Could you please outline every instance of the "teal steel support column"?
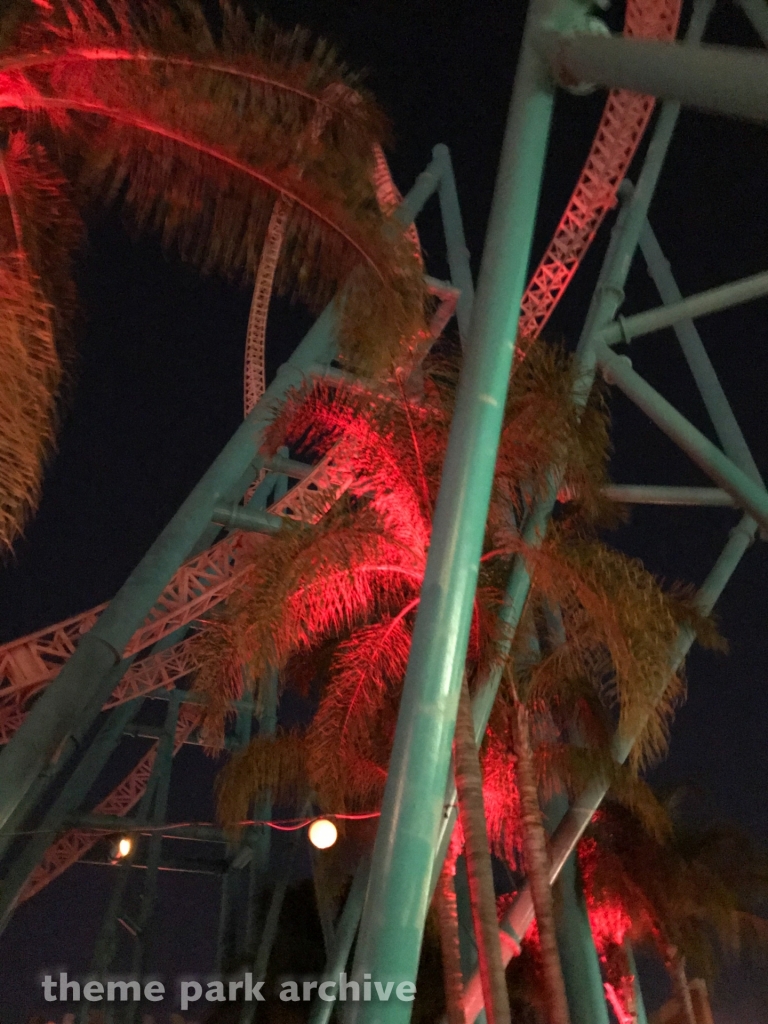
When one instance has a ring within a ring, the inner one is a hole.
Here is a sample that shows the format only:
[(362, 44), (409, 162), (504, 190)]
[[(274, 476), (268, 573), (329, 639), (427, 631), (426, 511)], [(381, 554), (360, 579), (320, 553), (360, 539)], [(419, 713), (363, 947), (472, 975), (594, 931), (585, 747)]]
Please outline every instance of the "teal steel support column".
[(653, 333), (687, 320), (727, 309), (753, 300), (768, 294), (768, 272), (761, 272), (742, 279), (719, 286), (687, 298), (679, 298), (676, 302), (627, 317), (619, 317), (617, 322), (600, 331), (595, 340), (606, 345), (628, 342), (635, 338)]
[[(680, 111), (679, 103), (669, 102), (663, 105), (636, 186), (620, 210), (610, 241), (577, 350), (581, 375), (576, 400), (586, 401), (596, 368), (594, 335), (614, 318), (624, 299), (624, 286)], [(533, 917), (529, 890), (526, 886), (502, 922), (500, 933), (503, 960), (506, 964), (515, 953)], [(513, 567), (500, 616), (511, 625), (504, 643), (510, 643), (524, 604), (530, 581), (522, 561), (517, 559)], [(477, 734), (481, 739), (489, 717), (501, 674), (499, 669), (490, 673), (477, 692), (473, 707)], [(529, 544), (544, 536), (557, 493), (555, 477), (550, 494), (538, 504), (525, 528), (524, 537)], [(685, 45), (696, 45), (702, 36), (715, 0), (699, 0), (695, 3), (685, 41)], [(474, 1022), (483, 1005), (479, 977), (476, 972), (466, 987), (464, 1007), (467, 1022)], [(437, 874), (444, 858), (452, 822), (447, 819), (443, 834), (444, 845), (438, 853)], [(553, 882), (573, 847), (558, 862), (552, 876)]]
[(637, 504), (713, 507), (735, 507), (736, 503), (732, 497), (721, 489), (708, 487), (667, 486), (645, 485), (613, 485), (605, 488), (603, 492), (607, 498), (620, 503)]
[(617, 386), (712, 479), (759, 522), (763, 529), (768, 531), (768, 492), (744, 473), (639, 375), (632, 368), (627, 358), (616, 355), (603, 345), (598, 348), (598, 361), (604, 373)]
[(358, 865), (335, 931), (332, 949), (328, 952), (326, 964), (321, 983), (333, 983), (337, 986), (333, 993), (334, 999), (321, 999), (317, 997), (310, 1015), (309, 1024), (328, 1024), (339, 991), (340, 975), (345, 972), (363, 908), (369, 878), (370, 862), (368, 855), (364, 855)]
[(95, 779), (106, 763), (123, 734), (126, 727), (139, 711), (145, 698), (139, 698), (113, 710), (89, 746), (83, 758), (52, 805), (44, 815), (38, 827), (39, 834), (32, 836), (27, 844), (11, 865), (0, 886), (0, 934), (4, 931), (30, 876), (43, 857), (56, 833), (60, 830), (69, 816), (78, 808), (86, 797)]
[(764, 0), (736, 0), (737, 4), (742, 8), (765, 45), (768, 46), (768, 3)]
[(438, 190), (451, 282), (460, 292), (456, 307), (456, 316), (463, 348), (468, 337), (474, 296), (474, 287), (470, 264), (470, 254), (466, 244), (451, 157), (447, 146), (440, 144), (433, 148), (433, 157), (440, 165), (440, 181)]
[[(595, 947), (577, 868), (575, 850), (566, 861), (556, 883), (556, 925), (558, 946), (572, 1024), (610, 1024), (599, 960)], [(550, 832), (568, 810), (568, 800), (564, 793), (557, 793), (548, 803), (546, 810), (547, 827)], [(552, 622), (558, 632), (563, 631), (558, 609), (552, 616)]]
[(635, 1012), (636, 1024), (648, 1024), (648, 1020), (637, 967), (632, 946), (629, 940), (625, 940), (625, 946), (629, 968), (634, 980)]
[[(305, 836), (301, 830), (293, 834), (290, 840), (290, 850), (284, 862), (282, 870), (273, 891), (267, 915), (254, 960), (252, 973), (254, 982), (264, 981), (270, 957), (277, 933), (278, 926), (284, 900), (292, 875), (296, 854), (300, 840)], [(240, 1024), (253, 1024), (256, 1013), (256, 1002), (244, 1003), (240, 1017)]]
[[(761, 476), (697, 330), (692, 320), (684, 319), (675, 324), (674, 329), (724, 451), (729, 458), (744, 472), (758, 483), (762, 483)], [(682, 297), (667, 261), (647, 220), (640, 237), (640, 246), (650, 274), (664, 303), (670, 305), (681, 301)]]
[(599, 962), (576, 870), (576, 856), (574, 852), (566, 861), (557, 882), (560, 898), (557, 904), (557, 938), (572, 1024), (609, 1024), (609, 1017)]
[[(249, 869), (247, 904), (247, 916), (245, 940), (245, 950), (249, 955), (253, 955), (255, 941), (260, 921), (263, 917), (262, 907), (264, 887), (269, 867), (271, 830), (267, 825), (255, 826), (250, 830), (247, 841), (251, 854)], [(271, 670), (262, 684), (259, 695), (260, 708), (258, 737), (272, 737), (276, 734), (279, 678), (277, 671)], [(272, 817), (272, 797), (268, 794), (254, 806), (253, 815), (254, 820), (267, 821)]]
[[(424, 922), (430, 899), (430, 881), (443, 804), (458, 697), (502, 417), (514, 350), (521, 302), (553, 106), (553, 87), (532, 40), (550, 6), (540, 0), (534, 0), (529, 10), (504, 143), (486, 243), (433, 526), (430, 551), (403, 692), (355, 962), (354, 976), (359, 982), (368, 971), (375, 981), (415, 982)], [(390, 1001), (350, 1004), (348, 1008), (359, 1021), (408, 1021), (411, 1003), (396, 999)]]
[[(157, 905), (158, 874), (161, 859), (163, 836), (156, 826), (163, 824), (166, 820), (177, 724), (183, 691), (174, 689), (167, 708), (161, 737), (159, 741), (153, 772), (157, 779), (150, 821), (154, 827), (149, 839), (143, 890), (136, 922), (136, 938), (133, 957), (133, 973), (137, 976), (145, 974), (151, 953), (151, 940)], [(132, 1024), (138, 1012), (139, 1004), (134, 1002), (126, 1015), (126, 1024)]]
[(707, 111), (762, 122), (768, 121), (768, 56), (762, 52), (722, 46), (687, 47), (678, 43), (623, 37), (613, 37), (582, 32), (569, 34), (553, 31), (542, 34), (541, 51), (547, 58), (557, 79), (569, 83), (587, 83), (627, 90), (675, 101)]

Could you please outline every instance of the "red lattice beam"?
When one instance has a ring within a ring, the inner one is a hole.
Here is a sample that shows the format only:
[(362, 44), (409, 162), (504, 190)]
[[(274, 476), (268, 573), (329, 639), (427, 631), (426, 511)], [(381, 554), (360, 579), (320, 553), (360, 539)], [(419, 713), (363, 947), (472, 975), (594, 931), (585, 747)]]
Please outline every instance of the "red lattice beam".
[[(655, 99), (622, 90), (610, 92), (598, 129), (581, 175), (552, 240), (530, 282), (522, 301), (519, 328), (522, 338), (537, 338), (571, 280), (608, 211), (615, 205), (617, 190), (634, 156), (654, 108)], [(666, 40), (674, 39), (677, 32), (681, 5), (680, 0), (628, 0), (623, 33), (628, 36)]]

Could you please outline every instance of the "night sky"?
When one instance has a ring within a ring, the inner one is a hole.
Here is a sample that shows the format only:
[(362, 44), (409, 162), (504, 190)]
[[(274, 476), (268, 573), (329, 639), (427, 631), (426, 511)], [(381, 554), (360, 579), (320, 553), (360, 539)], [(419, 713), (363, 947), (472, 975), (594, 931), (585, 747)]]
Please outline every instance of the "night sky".
[[(13, 558), (0, 569), (0, 643), (10, 640), (105, 601), (114, 593), (236, 428), (242, 414), (242, 358), (250, 294), (213, 279), (204, 280), (149, 238), (131, 242), (116, 210), (89, 219), (89, 240), (78, 270), (82, 314), (78, 335), (79, 355), (57, 453), (48, 468), (42, 505)], [(301, 23), (335, 42), (350, 67), (368, 69), (367, 83), (392, 119), (396, 145), (389, 162), (403, 192), (429, 161), (432, 145), (443, 141), (451, 149), (473, 269), (477, 272), (522, 28), (522, 5), (499, 0), (445, 3), (389, 0), (275, 0), (259, 8), (286, 26)], [(768, 843), (768, 771), (763, 734), (768, 717), (767, 656), (768, 556), (759, 540), (747, 554), (717, 608), (721, 630), (731, 643), (728, 656), (694, 651), (688, 663), (689, 699), (676, 718), (669, 758), (653, 775), (663, 785), (687, 784), (700, 814), (712, 820), (729, 819)], [(765, 269), (768, 250), (766, 128), (683, 112), (650, 217), (684, 296)], [(112, 876), (107, 868), (78, 866), (21, 908), (0, 941), (0, 1021), (15, 1024), (42, 1004), (37, 976), (42, 967), (85, 971)], [(699, 329), (761, 472), (768, 476), (768, 304), (764, 301), (701, 320)], [(736, 510), (638, 509), (612, 541), (668, 580), (702, 581), (738, 518)], [(211, 970), (216, 922), (216, 885), (213, 878), (161, 875), (162, 937), (157, 969), (168, 976)], [(605, 96), (599, 93), (585, 99), (559, 94), (534, 248), (536, 262), (554, 230), (586, 156)], [(704, 476), (620, 394), (613, 394), (614, 479), (619, 483), (706, 484)], [(633, 366), (715, 441), (714, 434), (671, 330), (632, 343)], [(210, 820), (213, 767), (197, 750), (184, 749), (172, 791), (170, 817)], [(575, 344), (607, 240), (604, 226), (545, 333)], [(716, 988), (717, 1024), (768, 1020), (768, 998), (754, 971), (743, 969)], [(310, 322), (301, 310), (276, 302), (269, 330), (268, 375), (285, 359)], [(738, 9), (721, 1), (710, 23), (707, 41), (756, 46), (759, 41)], [(435, 202), (418, 222), (431, 274), (447, 277)], [(639, 257), (629, 277), (624, 314), (655, 306), (659, 301)]]

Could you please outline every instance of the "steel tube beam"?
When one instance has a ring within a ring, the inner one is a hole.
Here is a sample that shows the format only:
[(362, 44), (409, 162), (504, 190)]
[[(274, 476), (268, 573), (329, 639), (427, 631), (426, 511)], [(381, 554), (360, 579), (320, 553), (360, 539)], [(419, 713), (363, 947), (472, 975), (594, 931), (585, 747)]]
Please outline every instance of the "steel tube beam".
[(631, 504), (685, 506), (720, 507), (735, 507), (736, 503), (731, 495), (719, 488), (703, 487), (636, 485), (613, 485), (605, 488), (603, 492), (609, 499), (617, 502)]
[(470, 254), (466, 243), (450, 153), (447, 146), (440, 144), (433, 148), (432, 154), (440, 169), (440, 182), (438, 188), (438, 195), (442, 217), (451, 282), (460, 291), (456, 307), (456, 314), (462, 346), (467, 342), (474, 296), (474, 287), (470, 264)]
[[(608, 786), (602, 779), (595, 779), (569, 809), (553, 834), (551, 846), (550, 884), (554, 883), (608, 790)], [(756, 534), (756, 522), (746, 515), (731, 534), (718, 560), (697, 594), (696, 602), (700, 611), (706, 615), (710, 612)], [(507, 938), (507, 946), (502, 942), (502, 953), (505, 964), (510, 960), (509, 939), (519, 944), (533, 920), (534, 914), (530, 888), (526, 883), (502, 921), (500, 934)], [(467, 1022), (474, 1022), (483, 1004), (479, 977), (475, 975), (467, 986), (464, 1003)], [(670, 657), (670, 671), (677, 670), (694, 640), (693, 632), (682, 629)], [(628, 757), (637, 736), (616, 733), (613, 744), (613, 753), (616, 760), (623, 762)]]
[(627, 317), (619, 317), (617, 321), (598, 333), (597, 342), (609, 345), (630, 341), (634, 338), (650, 334), (691, 319), (742, 304), (768, 294), (768, 270), (706, 291), (670, 304)]
[(139, 698), (116, 709), (111, 713), (90, 744), (80, 763), (65, 784), (61, 792), (44, 816), (36, 831), (11, 865), (2, 883), (0, 899), (0, 935), (5, 928), (12, 915), (18, 900), (29, 878), (62, 827), (70, 813), (82, 803), (92, 786), (94, 780), (106, 763), (124, 731), (126, 724), (138, 713), (144, 698)]
[[(741, 469), (755, 481), (762, 484), (761, 476), (697, 330), (691, 319), (683, 319), (674, 325), (675, 332), (725, 453)], [(650, 274), (664, 303), (671, 305), (681, 301), (682, 297), (667, 261), (647, 220), (640, 237), (640, 246)]]
[[(326, 967), (321, 982), (334, 982), (338, 987), (340, 974), (345, 971), (360, 920), (369, 878), (370, 862), (368, 855), (364, 855), (358, 865), (334, 935), (333, 946), (327, 957)], [(308, 1024), (327, 1024), (336, 1003), (317, 998), (312, 1008)]]
[(595, 84), (612, 89), (624, 89), (678, 102), (710, 112), (761, 122), (768, 120), (768, 55), (762, 52), (722, 46), (705, 46), (689, 47), (684, 44), (579, 32), (570, 34), (546, 30), (540, 34), (539, 45), (558, 81), (565, 85)]
[(701, 469), (734, 498), (737, 504), (754, 516), (764, 530), (768, 530), (768, 492), (745, 474), (653, 388), (631, 368), (626, 358), (617, 356), (604, 345), (598, 348), (598, 361), (605, 374), (677, 444)]
[(765, 45), (768, 46), (768, 4), (763, 0), (735, 0), (745, 13)]
[[(430, 881), (446, 783), (459, 692), (496, 455), (512, 359), (553, 106), (553, 87), (545, 66), (532, 45), (531, 35), (549, 8), (545, 2), (535, 0), (529, 8), (480, 275), (434, 519), (431, 542), (372, 861), (371, 876), (355, 959), (354, 976), (360, 982), (364, 972), (383, 982), (414, 982), (430, 894)], [(398, 999), (385, 1002), (348, 1004), (350, 1016), (362, 1021), (408, 1021), (411, 1005)]]
[(576, 868), (576, 856), (575, 851), (567, 860), (558, 879), (559, 894), (557, 922), (557, 937), (571, 1020), (571, 1024), (609, 1024), (609, 1017), (598, 958)]
[[(614, 318), (624, 299), (624, 286), (680, 111), (679, 102), (665, 102), (661, 109), (636, 186), (630, 193), (619, 190), (624, 202), (613, 230), (577, 349), (577, 355), (581, 377), (577, 400), (585, 401), (596, 369), (594, 335)], [(510, 643), (518, 618), (527, 594), (530, 581), (522, 559), (516, 559), (501, 612), (502, 618), (509, 614), (512, 621), (504, 641)], [(477, 735), (480, 722), (483, 736), (501, 673), (497, 671), (491, 674), (479, 691), (473, 704)], [(696, 0), (686, 36), (686, 45), (696, 45), (702, 36), (715, 0)], [(550, 494), (538, 504), (527, 527), (536, 536), (543, 536), (556, 498), (557, 483), (554, 478)], [(468, 984), (464, 1003), (466, 1019), (471, 1024), (475, 1021), (482, 1006), (482, 992), (477, 972)], [(519, 944), (528, 924), (524, 928), (502, 927), (499, 934), (505, 964), (519, 949)], [(450, 812), (446, 814), (442, 845), (438, 854), (437, 874), (446, 852), (453, 824)], [(530, 907), (530, 893), (526, 888), (517, 903)]]
[[(211, 518), (213, 522), (226, 527), (231, 530), (242, 530), (254, 532), (271, 533), (279, 532), (284, 524), (283, 517), (257, 509), (253, 509), (234, 502), (227, 505), (218, 505), (214, 510)], [(287, 481), (287, 477), (281, 475), (281, 479)], [(281, 495), (275, 500), (279, 500), (285, 495)]]

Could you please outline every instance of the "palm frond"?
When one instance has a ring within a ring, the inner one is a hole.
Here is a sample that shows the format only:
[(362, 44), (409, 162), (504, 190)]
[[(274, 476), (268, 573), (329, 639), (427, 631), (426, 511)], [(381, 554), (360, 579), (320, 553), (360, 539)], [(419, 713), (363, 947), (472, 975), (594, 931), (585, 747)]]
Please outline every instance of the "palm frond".
[(211, 622), (197, 640), (197, 663), (201, 666), (194, 687), (208, 696), (205, 718), (213, 734), (221, 733), (233, 665), (247, 665), (252, 679), (260, 679), (270, 667), (282, 668), (293, 654), (311, 648), (331, 636), (341, 636), (363, 623), (399, 607), (413, 597), (422, 575), (413, 569), (408, 551), (382, 536), (379, 520), (369, 509), (352, 514), (342, 501), (314, 527), (288, 525), (260, 546), (239, 590), (230, 598), (221, 617)]
[[(314, 308), (321, 308), (348, 278), (341, 335), (346, 358), (365, 357), (369, 367), (386, 368), (410, 337), (424, 326), (422, 270), (403, 229), (379, 210), (372, 183), (373, 145), (381, 141), (384, 121), (325, 45), (311, 46), (305, 33), (282, 34), (263, 21), (251, 29), (242, 13), (224, 8), (224, 31), (215, 39), (195, 4), (135, 5), (116, 0), (110, 4), (53, 3), (50, 17), (30, 20), (0, 70), (0, 105), (9, 112), (34, 113), (57, 131), (59, 144), (79, 157), (84, 183), (110, 197), (122, 193), (139, 226), (155, 229), (201, 267), (241, 278), (255, 275), (272, 206), (279, 196), (290, 210), (276, 283)], [(321, 130), (316, 114), (322, 108)]]
[[(534, 681), (538, 672), (544, 689), (557, 679), (555, 668), (569, 659), (578, 672), (579, 662), (604, 671), (595, 681), (605, 696), (619, 706), (619, 727), (628, 734), (640, 733), (632, 752), (632, 763), (636, 768), (660, 756), (666, 748), (670, 717), (684, 691), (682, 679), (673, 672), (669, 661), (672, 644), (678, 634), (678, 614), (653, 576), (640, 563), (596, 541), (584, 540), (553, 530), (551, 536), (538, 548), (530, 548), (508, 531), (508, 545), (522, 554), (533, 577), (533, 585), (547, 600), (561, 607), (567, 635), (575, 641), (561, 654), (556, 651), (529, 675)], [(609, 656), (610, 670), (602, 659), (601, 651)]]
[[(366, 808), (378, 805), (383, 790), (392, 736), (383, 721), (388, 717), (390, 726), (394, 726), (394, 715), (384, 716), (385, 707), (394, 705), (403, 680), (410, 650), (411, 628), (406, 618), (415, 605), (414, 600), (398, 614), (354, 631), (336, 650), (329, 674), (331, 680), (321, 700), (308, 732), (310, 776), (318, 792), (326, 793), (333, 803), (349, 800), (353, 790), (355, 802)], [(354, 779), (361, 761), (378, 766), (378, 771), (366, 771)]]
[(273, 737), (255, 737), (247, 747), (233, 755), (219, 774), (216, 781), (217, 814), (222, 825), (229, 830), (237, 830), (238, 823), (248, 820), (252, 802), (260, 797), (269, 796), (274, 804), (292, 807), (304, 804), (311, 792), (307, 774), (307, 748), (305, 736), (297, 732), (289, 732)]
[(9, 550), (39, 498), (44, 462), (54, 443), (56, 395), (61, 375), (61, 367), (54, 340), (52, 314), (38, 281), (22, 255), (0, 255), (0, 444), (0, 549)]

